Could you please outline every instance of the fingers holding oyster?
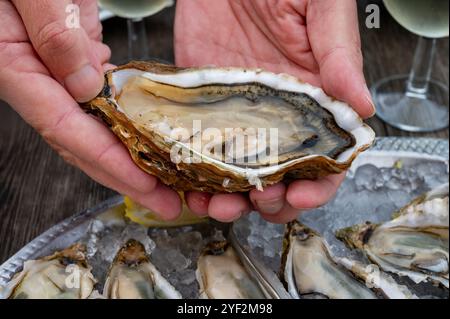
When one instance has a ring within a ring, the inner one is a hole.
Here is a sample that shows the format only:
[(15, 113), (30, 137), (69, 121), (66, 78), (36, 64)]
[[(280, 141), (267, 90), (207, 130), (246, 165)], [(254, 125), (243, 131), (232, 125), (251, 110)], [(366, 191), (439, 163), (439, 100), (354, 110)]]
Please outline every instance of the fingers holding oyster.
[[(199, 0), (194, 3), (184, 0), (177, 1), (175, 28), (175, 53), (177, 65), (186, 66), (199, 66), (204, 65), (254, 67), (262, 68), (275, 73), (287, 73), (316, 86), (324, 89), (327, 94), (347, 103), (363, 118), (374, 115), (374, 106), (362, 72), (362, 60), (356, 3), (344, 1), (340, 2), (314, 1), (279, 1), (275, 2), (261, 1), (230, 1), (210, 6), (207, 0)], [(186, 197), (193, 211), (201, 215), (208, 213), (215, 218), (222, 220), (235, 219), (250, 209), (257, 209), (267, 221), (282, 223), (295, 219), (300, 211), (323, 205), (334, 195), (344, 177), (343, 173), (326, 175), (313, 181), (304, 179), (267, 185), (262, 192), (255, 189), (245, 194), (221, 195), (212, 195), (190, 192)]]
[[(155, 130), (127, 113), (121, 114), (96, 106), (98, 112), (127, 147), (123, 146), (105, 127), (80, 110), (77, 103), (93, 97), (102, 87), (102, 68), (109, 59), (110, 51), (101, 41), (96, 1), (78, 1), (82, 13), (91, 13), (81, 19), (81, 27), (65, 32), (64, 23), (66, 19), (64, 5), (47, 2), (34, 5), (18, 1), (0, 1), (0, 10), (5, 18), (0, 23), (0, 29), (10, 31), (0, 35), (0, 99), (5, 100), (69, 162), (77, 166), (95, 180), (133, 198), (166, 219), (177, 219), (183, 206), (175, 189), (185, 192), (185, 200), (195, 214), (209, 216), (222, 221), (231, 221), (253, 209), (258, 209), (266, 219), (275, 222), (285, 222), (295, 218), (299, 210), (321, 205), (331, 197), (342, 179), (342, 174), (356, 154), (369, 145), (373, 135), (363, 127), (359, 118), (349, 106), (330, 100), (321, 89), (310, 87), (288, 77), (252, 70), (207, 69), (183, 72), (167, 66), (159, 66), (159, 79), (153, 79), (152, 96), (168, 94), (172, 97), (170, 110), (190, 109), (179, 118), (192, 120), (194, 116), (214, 126), (278, 128), (281, 146), (279, 160), (272, 166), (271, 161), (248, 166), (225, 163), (215, 154), (209, 154), (204, 165), (171, 162), (164, 135), (164, 125)], [(264, 6), (266, 1), (225, 1), (212, 7), (204, 0), (192, 2), (179, 0), (177, 4), (175, 32), (176, 64), (185, 66), (214, 64), (224, 66), (261, 67), (276, 73), (284, 72), (325, 89), (327, 93), (350, 104), (362, 117), (371, 116), (373, 109), (362, 72), (355, 4), (351, 2), (332, 3), (319, 1), (277, 1), (268, 13)], [(102, 107), (115, 106), (104, 89), (96, 100), (105, 102)], [(234, 101), (241, 101), (247, 108), (243, 109)], [(136, 167), (128, 154), (127, 149), (141, 170)], [(164, 82), (164, 77), (172, 77), (173, 82)], [(172, 114), (161, 114), (170, 120)], [(155, 119), (143, 116), (153, 124)], [(210, 82), (197, 82), (208, 77)], [(200, 112), (210, 107), (212, 112)], [(167, 123), (175, 128), (179, 123)], [(173, 100), (173, 96), (184, 100)]]
[(256, 208), (269, 221), (283, 223), (296, 218), (299, 209), (316, 207), (326, 202), (343, 178), (343, 173), (358, 154), (370, 146), (374, 138), (374, 133), (348, 104), (336, 100), (326, 95), (323, 90), (285, 74), (276, 74), (258, 69), (205, 67), (195, 68), (183, 68), (152, 62), (133, 62), (107, 72), (104, 89), (95, 99), (83, 105), (86, 110), (102, 118), (127, 148), (135, 163), (144, 171), (159, 178), (162, 183), (179, 192), (186, 192), (186, 202), (195, 214), (209, 216), (223, 222), (230, 222)]
[(110, 58), (111, 53), (109, 48), (101, 42), (101, 26), (97, 13), (97, 4), (95, 0), (72, 2), (79, 5), (82, 14), (80, 27), (67, 29), (66, 25), (67, 17), (65, 1), (12, 1), (0, 0), (0, 66), (0, 99), (5, 101), (30, 125), (69, 163), (76, 166), (96, 181), (121, 193), (131, 196), (140, 202), (156, 211), (166, 219), (177, 218), (181, 209), (181, 201), (176, 192), (158, 182), (156, 178), (139, 170), (130, 158), (129, 154), (117, 139), (104, 125), (83, 112), (76, 101), (81, 102), (94, 98), (103, 87), (103, 70)]

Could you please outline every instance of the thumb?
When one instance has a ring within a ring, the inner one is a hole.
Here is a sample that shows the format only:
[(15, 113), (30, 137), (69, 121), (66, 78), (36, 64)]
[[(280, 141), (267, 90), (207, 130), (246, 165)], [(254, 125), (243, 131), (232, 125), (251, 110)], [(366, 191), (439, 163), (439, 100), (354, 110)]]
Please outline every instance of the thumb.
[(12, 0), (21, 16), (30, 39), (38, 55), (55, 78), (64, 85), (68, 92), (79, 102), (85, 102), (96, 96), (103, 87), (103, 74), (101, 62), (94, 49), (92, 41), (82, 27), (73, 28), (65, 23), (69, 14), (65, 10), (72, 2), (68, 0), (41, 0), (37, 1), (21, 0)]
[(356, 1), (346, 0), (338, 1), (316, 0), (309, 2), (307, 17), (308, 21), (308, 34), (314, 55), (319, 64), (322, 84), (325, 91), (331, 95), (350, 104), (361, 117), (366, 118), (374, 115), (375, 109), (364, 77), (358, 21)]

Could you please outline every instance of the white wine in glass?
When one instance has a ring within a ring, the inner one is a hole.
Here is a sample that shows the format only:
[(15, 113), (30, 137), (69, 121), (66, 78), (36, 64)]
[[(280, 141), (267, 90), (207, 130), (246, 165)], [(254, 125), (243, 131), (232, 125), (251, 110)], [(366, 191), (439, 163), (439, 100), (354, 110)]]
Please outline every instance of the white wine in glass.
[(449, 36), (449, 0), (384, 0), (385, 6), (398, 23), (408, 30), (420, 36), (431, 38), (439, 38)]
[(372, 91), (377, 110), (377, 116), (389, 124), (403, 130), (415, 132), (430, 132), (448, 127), (449, 122), (448, 97), (448, 89), (446, 85), (431, 79), (431, 73), (437, 38), (448, 37), (449, 33), (449, 0), (384, 0), (385, 7), (398, 23), (408, 30), (420, 36), (415, 53), (412, 68), (409, 75), (395, 75), (381, 80), (372, 87)]
[(145, 27), (144, 18), (154, 14), (174, 4), (174, 0), (98, 0), (101, 7), (112, 12), (116, 15), (123, 18), (127, 18), (128, 28), (128, 56), (130, 60), (132, 59), (143, 60), (147, 59), (149, 54)]

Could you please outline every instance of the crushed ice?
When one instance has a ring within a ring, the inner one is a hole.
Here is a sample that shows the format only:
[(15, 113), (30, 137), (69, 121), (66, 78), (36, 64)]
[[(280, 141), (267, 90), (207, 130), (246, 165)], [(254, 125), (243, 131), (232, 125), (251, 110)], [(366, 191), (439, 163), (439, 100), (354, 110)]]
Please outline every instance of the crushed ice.
[[(363, 165), (349, 173), (336, 195), (328, 204), (322, 207), (302, 214), (299, 220), (319, 232), (324, 236), (337, 256), (361, 258), (357, 253), (348, 251), (343, 244), (335, 238), (334, 233), (338, 229), (367, 221), (380, 222), (390, 219), (393, 212), (402, 207), (415, 197), (443, 183), (448, 182), (448, 166), (443, 163), (424, 163), (399, 168), (378, 168), (372, 164)], [(178, 289), (185, 298), (197, 298), (199, 288), (195, 277), (196, 262), (205, 245), (211, 241), (224, 239), (221, 232), (208, 224), (201, 224), (188, 227), (169, 229), (149, 229), (133, 223), (110, 223), (97, 219), (92, 221), (84, 240), (87, 245), (89, 262), (93, 267), (94, 274), (100, 283), (99, 288), (103, 286), (106, 275), (115, 255), (124, 242), (131, 238), (141, 241), (145, 246), (152, 262), (162, 274), (166, 278)], [(235, 223), (234, 228), (238, 238), (254, 255), (275, 272), (279, 271), (284, 229), (283, 225), (270, 224), (264, 221), (257, 213), (253, 213)]]
[(99, 282), (98, 289), (102, 289), (111, 264), (116, 254), (123, 244), (130, 239), (135, 239), (144, 244), (151, 261), (164, 277), (173, 284), (185, 298), (198, 298), (199, 289), (195, 274), (196, 266), (196, 261), (206, 245), (211, 241), (219, 241), (225, 239), (221, 231), (207, 224), (201, 224), (188, 227), (169, 229), (149, 229), (141, 225), (130, 222), (111, 224), (99, 219), (95, 219), (90, 224), (82, 241), (87, 245), (87, 255), (89, 263), (93, 268), (92, 272)]
[[(440, 185), (448, 182), (449, 178), (448, 165), (444, 163), (425, 162), (409, 166), (379, 168), (371, 164), (361, 165), (354, 172), (350, 172), (333, 199), (325, 206), (303, 213), (298, 220), (321, 233), (325, 238), (336, 256), (345, 256), (358, 259), (363, 259), (362, 255), (356, 251), (349, 251), (344, 244), (337, 240), (334, 234), (339, 229), (368, 221), (379, 223), (391, 219), (392, 214), (418, 196)], [(275, 225), (266, 222), (255, 213), (238, 221), (234, 227), (239, 239), (250, 249), (255, 256), (263, 261), (275, 272), (279, 272), (280, 262), (280, 254), (283, 238), (283, 226)]]

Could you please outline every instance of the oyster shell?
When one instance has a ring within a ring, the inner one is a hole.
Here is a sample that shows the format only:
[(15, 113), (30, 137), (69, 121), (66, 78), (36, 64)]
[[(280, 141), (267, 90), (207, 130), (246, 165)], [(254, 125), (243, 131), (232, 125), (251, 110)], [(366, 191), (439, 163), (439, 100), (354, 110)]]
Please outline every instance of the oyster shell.
[(374, 292), (356, 279), (352, 273), (343, 267), (333, 258), (325, 240), (317, 233), (298, 222), (294, 221), (288, 225), (286, 234), (282, 265), (282, 277), (289, 292), (293, 298), (308, 298), (353, 299), (376, 299), (377, 297)]
[(226, 241), (222, 242), (214, 242), (209, 245), (198, 261), (197, 277), (200, 287), (200, 298), (205, 299), (261, 299), (265, 298), (264, 293), (255, 280), (251, 278), (245, 268), (240, 261), (234, 250)]
[(105, 283), (103, 294), (105, 298), (112, 299), (182, 299), (181, 295), (160, 273), (150, 261), (146, 253), (144, 246), (138, 241), (131, 239), (120, 249), (114, 260)]
[(257, 261), (242, 247), (238, 243), (233, 231), (231, 231), (229, 241), (213, 242), (208, 245), (198, 261), (198, 265), (196, 274), (200, 287), (200, 298), (205, 299), (288, 299), (290, 298), (275, 275), (266, 269)]
[(399, 284), (389, 275), (381, 271), (373, 265), (366, 265), (360, 262), (346, 258), (339, 258), (338, 262), (350, 271), (359, 279), (372, 287), (379, 292), (385, 297), (389, 299), (418, 299), (417, 295), (412, 292), (404, 285)]
[(377, 264), (384, 270), (403, 276), (407, 276), (417, 283), (428, 280), (440, 283), (448, 288), (449, 264), (449, 222), (448, 183), (418, 198), (394, 215), (394, 219), (379, 225), (368, 222), (362, 225), (357, 225), (337, 231), (337, 237), (344, 242), (351, 248), (357, 248), (363, 250), (371, 261)]
[[(287, 75), (278, 75), (258, 70), (231, 68), (198, 68), (184, 69), (152, 62), (133, 62), (106, 73), (105, 88), (98, 97), (84, 105), (84, 109), (101, 117), (128, 148), (133, 159), (143, 170), (160, 178), (162, 182), (178, 190), (197, 190), (211, 192), (224, 192), (247, 191), (255, 187), (259, 189), (282, 180), (301, 178), (314, 178), (343, 171), (348, 168), (355, 157), (370, 146), (374, 139), (374, 132), (363, 123), (350, 106), (326, 96), (323, 91)], [(276, 141), (276, 147), (270, 147), (272, 142)], [(275, 139), (269, 134), (276, 131)]]
[(285, 289), (279, 279), (273, 271), (269, 269), (262, 263), (250, 252), (248, 248), (241, 244), (236, 235), (234, 228), (229, 229), (228, 240), (230, 242), (245, 268), (258, 283), (264, 292), (267, 299), (291, 299), (291, 297)]
[(81, 244), (75, 244), (63, 250), (37, 260), (30, 260), (25, 262), (22, 271), (14, 276), (14, 278), (10, 281), (1, 295), (2, 298), (21, 299), (86, 299), (95, 294), (94, 287), (96, 281), (91, 273), (91, 268), (87, 264), (85, 257), (85, 246)]

